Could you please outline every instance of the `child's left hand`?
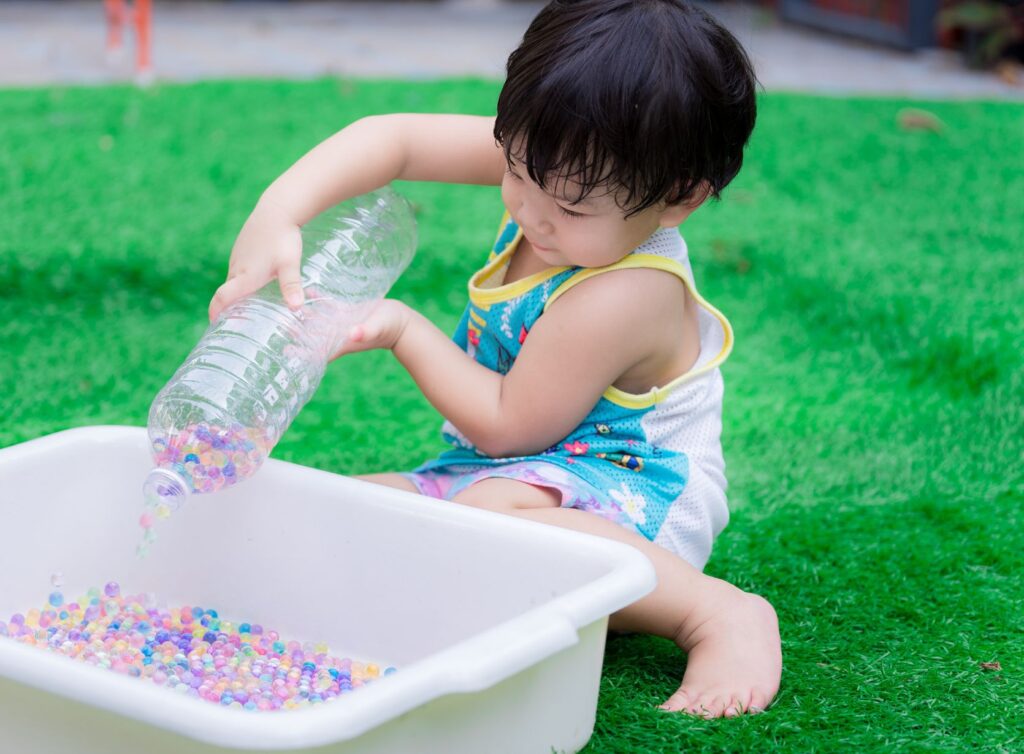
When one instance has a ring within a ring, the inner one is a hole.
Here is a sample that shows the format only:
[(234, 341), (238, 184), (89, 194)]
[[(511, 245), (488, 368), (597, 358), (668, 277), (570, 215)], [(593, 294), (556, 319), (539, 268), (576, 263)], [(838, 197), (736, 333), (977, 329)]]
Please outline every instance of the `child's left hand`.
[(371, 311), (365, 321), (352, 327), (340, 349), (331, 356), (332, 360), (345, 354), (381, 348), (393, 349), (402, 335), (411, 318), (412, 310), (400, 301), (389, 299), (383, 299)]

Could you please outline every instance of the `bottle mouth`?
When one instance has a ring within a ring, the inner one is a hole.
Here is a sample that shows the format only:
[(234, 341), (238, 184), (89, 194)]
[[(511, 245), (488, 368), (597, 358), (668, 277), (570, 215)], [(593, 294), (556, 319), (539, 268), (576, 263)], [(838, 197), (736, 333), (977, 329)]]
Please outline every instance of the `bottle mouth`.
[(143, 487), (143, 493), (147, 505), (154, 508), (162, 504), (167, 506), (170, 511), (176, 511), (182, 506), (190, 493), (187, 483), (180, 475), (167, 469), (158, 468), (152, 470), (145, 481)]

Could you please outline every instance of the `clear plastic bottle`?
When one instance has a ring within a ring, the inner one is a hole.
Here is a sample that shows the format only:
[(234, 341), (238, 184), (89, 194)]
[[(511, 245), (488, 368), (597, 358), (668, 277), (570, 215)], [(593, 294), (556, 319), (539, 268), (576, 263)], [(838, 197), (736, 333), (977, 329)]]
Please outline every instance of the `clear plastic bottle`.
[(248, 478), (259, 468), (288, 426), (317, 389), (330, 355), (340, 347), (348, 330), (385, 294), (412, 260), (416, 245), (416, 226), (410, 203), (388, 187), (342, 203), (318, 216), (302, 228), (304, 305), (294, 312), (284, 302), (276, 280), (226, 308), (156, 397), (149, 411), (148, 430), (155, 466), (143, 485), (148, 510), (140, 521), (150, 542), (154, 518), (163, 518), (182, 505), (190, 494), (216, 491)]

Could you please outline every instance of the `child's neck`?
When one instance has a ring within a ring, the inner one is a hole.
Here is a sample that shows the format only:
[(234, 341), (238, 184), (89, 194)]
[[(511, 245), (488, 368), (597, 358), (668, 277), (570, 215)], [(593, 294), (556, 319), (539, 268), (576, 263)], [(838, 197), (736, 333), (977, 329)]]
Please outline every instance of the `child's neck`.
[(529, 241), (524, 237), (521, 238), (512, 254), (504, 277), (503, 284), (509, 284), (550, 268), (548, 264), (535, 254)]

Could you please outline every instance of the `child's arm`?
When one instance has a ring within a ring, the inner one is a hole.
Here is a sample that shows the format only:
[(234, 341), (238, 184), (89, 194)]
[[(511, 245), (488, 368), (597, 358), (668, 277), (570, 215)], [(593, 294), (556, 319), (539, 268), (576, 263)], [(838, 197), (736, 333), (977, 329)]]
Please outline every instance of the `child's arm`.
[(217, 291), (208, 309), (212, 321), (227, 304), (262, 287), (276, 275), (279, 279), (283, 296), (290, 306), (298, 307), (303, 300), (300, 278), (301, 248), (300, 227), (325, 209), (351, 197), (372, 191), (394, 180), (413, 180), (500, 185), (506, 166), (502, 150), (493, 137), (494, 118), (454, 115), (395, 114), (362, 118), (321, 143), (292, 166), (267, 188), (240, 232), (232, 250), (227, 281)]
[[(568, 435), (584, 419), (607, 387), (638, 368), (646, 373), (665, 372), (658, 360), (675, 351), (668, 343), (680, 337), (684, 298), (681, 284), (674, 276), (654, 270), (638, 269), (610, 272), (582, 282), (561, 296), (535, 324), (511, 370), (504, 376), (477, 363), (429, 321), (405, 305), (392, 300), (383, 301), (364, 323), (354, 328), (340, 354), (375, 348), (390, 348), (435, 408), (455, 425), (481, 451), (495, 458), (539, 453)], [(647, 383), (640, 391), (655, 386)]]

